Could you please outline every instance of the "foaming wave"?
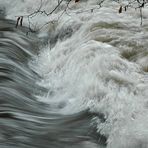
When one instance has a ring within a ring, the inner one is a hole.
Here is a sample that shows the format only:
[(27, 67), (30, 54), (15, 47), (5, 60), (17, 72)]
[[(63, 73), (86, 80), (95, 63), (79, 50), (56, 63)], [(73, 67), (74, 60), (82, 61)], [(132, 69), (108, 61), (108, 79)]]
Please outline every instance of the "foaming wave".
[[(55, 33), (56, 34), (63, 31), (63, 40), (54, 35), (52, 40), (56, 37), (56, 41), (53, 47), (51, 41), (49, 45), (52, 49), (47, 46), (42, 50), (34, 63), (30, 64), (37, 73), (42, 76), (43, 80), (39, 82), (40, 85), (48, 88), (48, 93), (39, 98), (40, 100), (53, 105), (58, 109), (55, 111), (65, 114), (71, 114), (88, 109), (92, 113), (96, 114), (92, 121), (97, 127), (97, 134), (105, 137), (106, 141), (106, 148), (131, 148), (148, 147), (147, 138), (148, 140), (147, 123), (147, 116), (148, 112), (147, 103), (147, 75), (146, 64), (147, 42), (146, 40), (147, 32), (145, 27), (141, 28), (139, 25), (139, 19), (132, 17), (135, 15), (132, 10), (125, 14), (118, 14), (113, 7), (105, 7), (93, 13), (88, 12), (72, 14), (72, 16), (63, 18), (59, 21), (59, 25), (56, 26)], [(67, 28), (71, 28), (80, 24), (80, 27), (75, 30), (68, 38), (65, 38), (65, 26), (61, 26), (66, 23)], [(80, 11), (80, 8), (75, 8), (75, 12)], [(74, 24), (69, 23), (72, 19)], [(148, 23), (146, 18), (144, 24)]]
[[(47, 92), (47, 88), (39, 86), (36, 82), (41, 80), (40, 76), (28, 66), (28, 61), (32, 58), (38, 53), (38, 49), (35, 45), (38, 40), (34, 37), (27, 37), (26, 34), (19, 30), (14, 29), (13, 24), (14, 26), (14, 21), (0, 20), (3, 24), (0, 29), (0, 128), (0, 147), (5, 148), (9, 147), (14, 148), (62, 148), (60, 147), (67, 148), (71, 147), (74, 148), (84, 148), (89, 147), (96, 148), (98, 142), (101, 146), (106, 145), (106, 138), (100, 135), (96, 134), (96, 125), (92, 125), (91, 122), (92, 118), (96, 115), (91, 114), (86, 110), (74, 114), (68, 115), (63, 115), (57, 112), (52, 104), (48, 104), (38, 100), (37, 96), (41, 96)], [(98, 141), (99, 136), (102, 140)]]
[[(57, 22), (59, 23), (47, 26), (49, 37), (49, 44), (42, 48), (38, 56), (35, 56), (33, 60), (29, 62), (29, 69), (25, 75), (26, 82), (35, 86), (31, 91), (26, 88), (28, 93), (22, 93), (15, 96), (13, 90), (8, 88), (8, 93), (4, 90), (4, 96), (11, 96), (16, 97), (17, 102), (13, 102), (15, 106), (23, 105), (21, 100), (23, 100), (25, 110), (19, 108), (20, 115), (17, 110), (12, 117), (17, 123), (11, 124), (17, 129), (21, 129), (22, 133), (15, 138), (10, 140), (9, 146), (14, 144), (19, 147), (67, 147), (97, 147), (101, 146), (109, 148), (148, 148), (147, 140), (148, 136), (147, 127), (148, 115), (147, 100), (148, 96), (147, 54), (147, 15), (146, 17), (147, 8), (144, 9), (143, 28), (140, 27), (139, 12), (135, 14), (135, 10), (131, 9), (126, 13), (118, 14), (118, 4), (112, 3), (107, 3), (100, 9), (95, 9), (93, 12), (84, 10), (85, 7), (94, 8), (97, 2), (88, 1), (83, 2), (79, 5), (72, 3), (71, 5), (72, 9)], [(37, 83), (31, 81), (34, 77), (34, 73), (40, 77), (36, 79)], [(15, 119), (16, 117), (25, 120), (25, 125), (21, 122)], [(59, 14), (55, 13), (52, 17), (54, 21)], [(21, 69), (21, 67), (17, 66), (19, 70), (24, 72), (26, 68)], [(2, 118), (6, 116), (11, 117), (9, 114), (3, 114)], [(8, 11), (13, 13), (13, 9)], [(25, 96), (30, 92), (28, 97)], [(46, 20), (44, 17), (40, 19)], [(53, 27), (55, 31), (51, 31)], [(19, 142), (16, 144), (16, 139)], [(31, 97), (32, 99), (27, 99)]]

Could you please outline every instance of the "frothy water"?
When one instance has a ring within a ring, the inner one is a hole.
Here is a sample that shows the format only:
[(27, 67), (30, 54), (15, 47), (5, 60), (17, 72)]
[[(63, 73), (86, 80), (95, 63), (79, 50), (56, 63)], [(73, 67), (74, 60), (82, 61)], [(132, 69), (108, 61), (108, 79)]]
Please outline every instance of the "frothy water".
[[(15, 29), (15, 21), (1, 19), (0, 32), (0, 94), (1, 103), (0, 110), (0, 147), (37, 148), (106, 148), (148, 148), (148, 99), (148, 48), (148, 26), (148, 10), (146, 6), (143, 10), (143, 26), (140, 26), (140, 16), (139, 11), (132, 8), (125, 12), (118, 15), (119, 4), (110, 1), (105, 3), (102, 8), (98, 9), (97, 1), (88, 0), (77, 3), (71, 2), (66, 13), (62, 15), (67, 1), (64, 1), (59, 9), (50, 16), (38, 15), (31, 19), (32, 23), (36, 24), (37, 29), (49, 21), (55, 22), (48, 24), (37, 34), (26, 35), (27, 27), (21, 27)], [(29, 14), (35, 10), (40, 6), (40, 1), (35, 1), (24, 0), (20, 1), (14, 0), (12, 4), (10, 0), (3, 2), (0, 1), (2, 8), (5, 8), (6, 18), (16, 20), (16, 16)], [(42, 8), (49, 12), (57, 5), (57, 1), (44, 0)], [(28, 24), (27, 19), (24, 19), (24, 26)]]

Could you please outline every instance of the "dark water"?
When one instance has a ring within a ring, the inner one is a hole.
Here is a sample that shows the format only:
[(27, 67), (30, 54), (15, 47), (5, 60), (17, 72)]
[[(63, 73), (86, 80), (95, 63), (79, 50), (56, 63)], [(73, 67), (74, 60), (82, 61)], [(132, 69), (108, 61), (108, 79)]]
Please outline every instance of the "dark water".
[(47, 90), (37, 85), (36, 82), (37, 80), (41, 79), (36, 73), (29, 68), (27, 61), (38, 54), (38, 40), (35, 36), (26, 36), (26, 28), (18, 29), (15, 28), (15, 22), (9, 20), (5, 20), (1, 18), (0, 21), (0, 148), (80, 148), (89, 148), (87, 147), (94, 148), (98, 145), (106, 146), (106, 138), (102, 135), (96, 134), (96, 126), (92, 124), (92, 118), (96, 116), (102, 118), (103, 123), (103, 115), (90, 114), (89, 111), (85, 111), (75, 114), (66, 116), (54, 113), (51, 106), (38, 101), (35, 96), (44, 94)]

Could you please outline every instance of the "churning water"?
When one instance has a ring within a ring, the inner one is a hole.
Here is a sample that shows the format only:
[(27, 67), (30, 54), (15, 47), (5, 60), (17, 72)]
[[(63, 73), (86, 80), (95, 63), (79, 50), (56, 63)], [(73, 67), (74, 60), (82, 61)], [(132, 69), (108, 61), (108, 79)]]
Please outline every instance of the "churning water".
[[(16, 20), (18, 16), (26, 15), (31, 13), (40, 7), (41, 1), (37, 0), (0, 0), (0, 100), (0, 148), (148, 148), (148, 10), (145, 6), (143, 10), (143, 25), (140, 27), (140, 16), (139, 11), (132, 8), (118, 15), (120, 4), (125, 5), (126, 2), (119, 4), (110, 0), (104, 4), (100, 9), (98, 5), (99, 0), (81, 0), (77, 3), (71, 2), (65, 12), (65, 8), (67, 1), (63, 1), (60, 7), (51, 15), (38, 14), (31, 18), (29, 23), (27, 18), (24, 18), (22, 27), (15, 28)], [(49, 12), (57, 5), (57, 0), (42, 0), (42, 10)], [(45, 24), (38, 33), (32, 33), (27, 29), (28, 23), (34, 28), (38, 29)]]

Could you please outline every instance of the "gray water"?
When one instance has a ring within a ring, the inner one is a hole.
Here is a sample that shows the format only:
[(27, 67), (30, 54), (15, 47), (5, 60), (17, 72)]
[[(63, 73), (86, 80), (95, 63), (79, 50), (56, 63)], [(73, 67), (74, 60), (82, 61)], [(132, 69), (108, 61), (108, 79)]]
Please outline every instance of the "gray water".
[[(117, 3), (114, 1), (106, 0), (102, 8), (98, 8), (98, 4), (99, 0), (93, 0), (81, 1), (77, 4), (72, 0), (66, 13), (62, 15), (67, 1), (63, 1), (60, 7), (50, 16), (46, 16), (42, 14), (29, 18), (32, 24), (31, 27), (39, 28), (47, 22), (51, 21), (38, 32), (32, 34), (28, 28), (28, 19), (24, 18), (22, 27), (15, 28), (16, 22), (16, 16), (29, 14), (36, 10), (40, 5), (41, 0), (10, 0), (4, 1), (0, 0), (1, 13), (0, 28), (0, 107), (0, 148), (81, 148), (148, 148), (148, 72), (148, 14), (148, 10), (146, 5), (143, 9), (143, 23), (141, 27), (140, 22), (140, 17), (139, 10), (132, 8), (120, 14), (118, 12), (120, 5), (124, 5), (129, 1), (121, 1)], [(49, 12), (57, 5), (57, 1), (49, 0), (43, 0), (42, 9)], [(92, 13), (91, 9), (95, 10)]]
[(15, 28), (15, 22), (10, 20), (2, 19), (0, 21), (0, 148), (69, 148), (90, 147), (91, 145), (95, 148), (97, 144), (106, 145), (106, 138), (102, 135), (96, 134), (96, 125), (91, 125), (91, 121), (93, 117), (97, 116), (101, 118), (104, 123), (103, 115), (92, 114), (87, 111), (83, 111), (72, 115), (63, 115), (55, 113), (52, 110), (50, 105), (43, 103), (39, 102), (35, 96), (36, 95), (40, 94), (47, 92), (46, 88), (42, 88), (35, 83), (40, 80), (40, 76), (29, 68), (28, 64), (28, 60), (32, 58), (37, 55), (39, 50), (37, 46), (37, 39), (34, 34), (34, 36), (27, 36), (23, 29), (19, 30)]

